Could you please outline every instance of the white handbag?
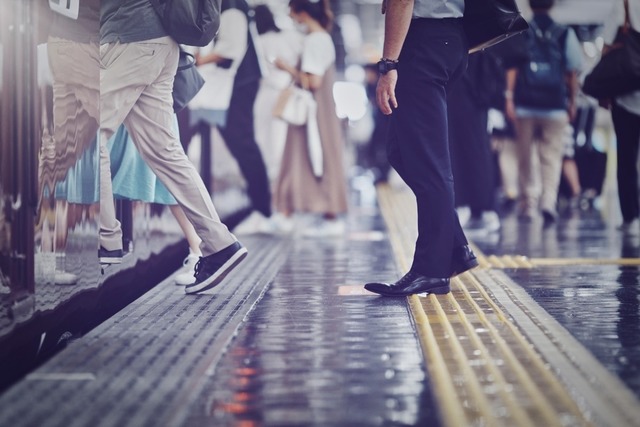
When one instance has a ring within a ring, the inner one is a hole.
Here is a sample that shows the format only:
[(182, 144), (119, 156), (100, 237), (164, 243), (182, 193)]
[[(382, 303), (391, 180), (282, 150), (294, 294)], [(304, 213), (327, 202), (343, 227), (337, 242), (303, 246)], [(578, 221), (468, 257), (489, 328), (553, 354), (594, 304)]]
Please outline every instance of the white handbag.
[(279, 118), (293, 125), (303, 125), (307, 123), (310, 110), (315, 110), (315, 99), (310, 91), (292, 85), (282, 90), (279, 97), (276, 102), (273, 111), (274, 116)]
[(273, 112), (274, 116), (279, 118), (285, 121), (291, 125), (300, 126), (306, 125), (307, 143), (309, 155), (309, 159), (314, 176), (318, 179), (322, 177), (324, 164), (323, 153), (319, 130), (317, 120), (317, 104), (313, 95), (310, 91), (291, 85), (282, 91), (274, 107)]

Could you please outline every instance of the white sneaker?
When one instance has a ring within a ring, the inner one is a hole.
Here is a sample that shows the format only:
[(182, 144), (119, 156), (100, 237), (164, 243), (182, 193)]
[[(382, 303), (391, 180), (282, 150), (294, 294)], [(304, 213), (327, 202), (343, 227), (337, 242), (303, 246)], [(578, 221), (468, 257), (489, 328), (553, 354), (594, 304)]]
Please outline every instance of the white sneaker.
[(188, 256), (184, 259), (183, 263), (182, 272), (176, 275), (175, 280), (176, 285), (181, 286), (185, 286), (191, 284), (195, 282), (195, 265), (201, 257), (197, 254), (190, 252)]
[(78, 282), (78, 278), (75, 274), (68, 272), (64, 271), (56, 270), (54, 274), (54, 281), (56, 285), (64, 285), (66, 286), (70, 285), (74, 285)]
[(335, 237), (340, 236), (345, 234), (346, 230), (346, 223), (342, 220), (337, 219), (335, 220), (324, 220), (317, 225), (306, 229), (303, 231), (302, 235), (306, 237)]
[(640, 234), (640, 220), (637, 218), (629, 222), (624, 222), (617, 228), (626, 236), (636, 236)]
[(494, 211), (483, 211), (480, 218), (470, 218), (463, 228), (466, 235), (471, 238), (483, 238), (500, 230), (501, 224), (498, 214)]
[(269, 232), (276, 234), (289, 234), (293, 232), (295, 227), (294, 220), (291, 218), (279, 213), (275, 213), (268, 220)]
[(253, 211), (248, 217), (234, 228), (233, 232), (234, 234), (243, 235), (263, 233), (266, 233), (270, 231), (269, 219), (259, 212)]
[(482, 219), (484, 223), (484, 226), (487, 232), (490, 233), (500, 230), (501, 226), (501, 222), (498, 214), (494, 211), (486, 211), (482, 213)]
[(55, 261), (56, 265), (54, 275), (54, 283), (58, 285), (75, 285), (78, 281), (78, 276), (72, 273), (66, 271), (66, 253), (56, 253), (55, 256), (56, 260)]

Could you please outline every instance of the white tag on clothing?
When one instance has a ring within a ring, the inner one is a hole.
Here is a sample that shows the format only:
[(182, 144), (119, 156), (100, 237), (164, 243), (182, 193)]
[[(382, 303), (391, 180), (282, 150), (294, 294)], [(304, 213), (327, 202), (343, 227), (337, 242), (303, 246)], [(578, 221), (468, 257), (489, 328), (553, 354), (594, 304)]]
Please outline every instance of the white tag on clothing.
[(80, 0), (49, 0), (49, 5), (51, 9), (55, 12), (63, 15), (72, 19), (77, 20), (79, 13), (79, 4)]

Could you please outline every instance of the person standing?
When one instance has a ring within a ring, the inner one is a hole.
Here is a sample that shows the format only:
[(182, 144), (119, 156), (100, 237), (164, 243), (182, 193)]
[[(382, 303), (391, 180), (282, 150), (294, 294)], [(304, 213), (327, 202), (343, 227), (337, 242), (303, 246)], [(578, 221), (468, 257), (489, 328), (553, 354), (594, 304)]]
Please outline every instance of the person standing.
[(265, 60), (266, 70), (262, 78), (254, 107), (256, 141), (261, 149), (267, 168), (270, 181), (274, 183), (278, 176), (287, 133), (287, 123), (273, 115), (273, 110), (282, 90), (292, 84), (292, 78), (291, 74), (276, 67), (274, 63), (276, 57), (294, 67), (299, 63), (302, 47), (302, 34), (294, 29), (281, 29), (276, 23), (268, 4), (259, 4), (254, 7), (254, 16), (262, 53)]
[[(623, 221), (619, 228), (626, 235), (640, 235), (640, 209), (638, 175), (638, 156), (640, 140), (640, 90), (616, 97), (611, 104), (611, 114), (617, 141), (617, 177), (618, 195)], [(618, 31), (630, 27), (636, 31), (640, 31), (640, 0), (615, 0), (609, 17), (605, 22), (603, 30), (603, 36), (605, 44), (603, 54), (614, 47)]]
[[(506, 116), (514, 123), (517, 143), (519, 196), (519, 217), (525, 221), (532, 221), (541, 212), (545, 224), (552, 224), (557, 218), (557, 202), (565, 144), (565, 131), (569, 121), (574, 119), (576, 111), (576, 98), (578, 86), (577, 74), (581, 67), (582, 51), (575, 32), (571, 28), (555, 23), (548, 13), (554, 4), (554, 0), (528, 0), (534, 15), (526, 34), (524, 47), (531, 57), (520, 66), (509, 69), (506, 74), (505, 107)], [(538, 154), (541, 191), (537, 189), (532, 152), (535, 148)]]
[(386, 13), (383, 57), (378, 64), (381, 73), (376, 92), (378, 106), (384, 114), (391, 115), (388, 146), (389, 161), (416, 196), (418, 215), (418, 236), (411, 269), (400, 280), (391, 284), (374, 282), (365, 284), (365, 289), (384, 296), (405, 296), (418, 293), (444, 294), (450, 292), (450, 278), (478, 265), (476, 257), (469, 247), (455, 210), (453, 179), (449, 149), (447, 117), (447, 93), (451, 83), (463, 73), (466, 67), (468, 46), (462, 25), (464, 0), (418, 0), (412, 1), (388, 0), (383, 2), (382, 11)]
[(462, 224), (466, 234), (471, 238), (484, 237), (499, 230), (501, 226), (499, 217), (497, 213), (495, 157), (491, 145), (488, 123), (489, 110), (496, 98), (502, 99), (505, 82), (497, 77), (504, 74), (502, 67), (490, 48), (470, 55), (467, 70), (452, 87), (448, 94), (448, 114), (450, 149), (452, 161), (456, 207), (469, 206), (470, 217), (466, 224)]
[(182, 148), (175, 128), (172, 95), (173, 81), (177, 68), (179, 53), (179, 46), (166, 32), (149, 0), (103, 0), (101, 4), (100, 23), (100, 240), (99, 256), (102, 263), (116, 263), (122, 260), (122, 228), (116, 217), (113, 199), (108, 141), (123, 122), (141, 156), (174, 197), (202, 239), (201, 250), (203, 255), (195, 269), (194, 282), (185, 287), (185, 293), (190, 294), (210, 289), (220, 283), (229, 272), (247, 255), (247, 251), (221, 221), (201, 178)]
[(321, 221), (317, 224), (304, 230), (305, 235), (311, 237), (333, 236), (342, 235), (346, 227), (340, 215), (347, 211), (347, 186), (344, 169), (344, 138), (340, 123), (335, 111), (335, 103), (333, 97), (333, 85), (335, 81), (335, 48), (329, 31), (333, 16), (327, 0), (314, 1), (308, 0), (289, 0), (290, 15), (296, 24), (305, 32), (301, 59), (299, 68), (293, 66), (280, 57), (275, 60), (275, 66), (288, 72), (299, 86), (312, 92), (317, 106), (316, 116), (323, 161), (322, 176), (316, 176), (311, 165), (307, 125), (289, 125), (281, 167), (274, 194), (276, 210), (280, 213), (274, 226), (281, 231), (290, 230), (292, 226), (288, 219), (293, 213), (310, 213), (323, 215)]
[(234, 229), (235, 234), (244, 234), (259, 231), (265, 228), (272, 211), (271, 191), (265, 163), (255, 138), (253, 109), (262, 75), (260, 60), (256, 48), (250, 15), (251, 11), (245, 0), (222, 0), (219, 31), (214, 42), (196, 55), (196, 62), (206, 81), (205, 86), (189, 104), (192, 124), (202, 121), (209, 125), (217, 127), (230, 153), (235, 159), (247, 185), (247, 193), (251, 202), (252, 214)]

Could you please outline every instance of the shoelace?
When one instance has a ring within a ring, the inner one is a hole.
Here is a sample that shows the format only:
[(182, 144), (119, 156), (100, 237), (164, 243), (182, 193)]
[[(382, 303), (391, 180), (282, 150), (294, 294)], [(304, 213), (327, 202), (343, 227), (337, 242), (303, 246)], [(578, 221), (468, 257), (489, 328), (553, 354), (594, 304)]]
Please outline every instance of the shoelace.
[(200, 271), (204, 265), (204, 261), (203, 263), (204, 257), (199, 257), (199, 259), (196, 263), (194, 269), (194, 275), (197, 279), (198, 276)]

